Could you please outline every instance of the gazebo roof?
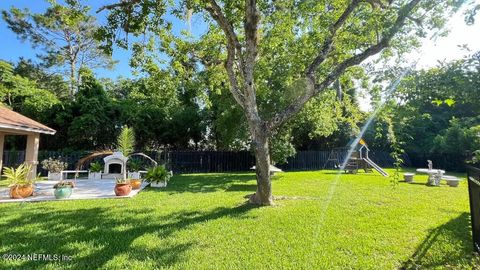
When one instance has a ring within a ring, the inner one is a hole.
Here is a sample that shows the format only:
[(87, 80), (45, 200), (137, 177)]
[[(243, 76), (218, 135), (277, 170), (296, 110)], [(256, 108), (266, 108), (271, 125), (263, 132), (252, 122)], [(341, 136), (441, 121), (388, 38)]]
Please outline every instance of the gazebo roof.
[(15, 131), (21, 131), (39, 133), (48, 134), (52, 135), (56, 133), (56, 131), (44, 125), (29, 118), (11, 110), (0, 105), (0, 129), (5, 129)]

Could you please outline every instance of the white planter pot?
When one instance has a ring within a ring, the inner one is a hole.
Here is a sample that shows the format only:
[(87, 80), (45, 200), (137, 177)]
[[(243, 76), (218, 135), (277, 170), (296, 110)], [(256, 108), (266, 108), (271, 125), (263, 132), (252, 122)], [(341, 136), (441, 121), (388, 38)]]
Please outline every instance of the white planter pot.
[(91, 179), (98, 180), (102, 178), (102, 173), (100, 172), (89, 172), (89, 174), (88, 178)]
[(459, 181), (457, 180), (447, 180), (447, 184), (452, 187), (457, 187), (459, 185)]
[(48, 172), (48, 180), (59, 181), (61, 180), (62, 176), (62, 174), (60, 173), (56, 173)]
[(128, 178), (135, 179), (141, 179), (140, 176), (140, 172), (128, 172)]
[(152, 182), (151, 181), (150, 186), (156, 188), (165, 187), (167, 186), (167, 182), (162, 181), (160, 182)]
[(413, 181), (414, 174), (412, 173), (405, 173), (404, 175), (404, 179), (406, 183), (412, 183)]

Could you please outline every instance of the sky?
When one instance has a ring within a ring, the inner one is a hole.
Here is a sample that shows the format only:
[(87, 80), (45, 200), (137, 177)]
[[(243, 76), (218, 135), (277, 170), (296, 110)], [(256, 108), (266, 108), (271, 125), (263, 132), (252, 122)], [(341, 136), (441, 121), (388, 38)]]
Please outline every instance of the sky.
[[(462, 9), (455, 14), (449, 21), (445, 27), (450, 31), (448, 36), (439, 38), (436, 40), (425, 39), (422, 46), (419, 50), (421, 58), (417, 65), (417, 69), (432, 67), (437, 65), (439, 61), (445, 60), (447, 61), (461, 58), (464, 56), (480, 50), (480, 20), (480, 16), (476, 15), (476, 23), (470, 26), (465, 24), (464, 17), (464, 10)], [(470, 50), (470, 52), (463, 50), (458, 46), (467, 45)]]
[[(430, 33), (427, 37), (423, 39), (421, 47), (415, 50), (406, 57), (404, 66), (412, 67), (413, 65), (416, 70), (425, 69), (438, 66), (440, 61), (449, 61), (457, 59), (461, 59), (480, 50), (480, 20), (480, 16), (476, 15), (476, 23), (472, 25), (467, 25), (464, 20), (465, 16), (465, 9), (459, 9), (449, 20), (443, 28), (449, 31), (448, 36), (433, 38), (434, 33)], [(357, 96), (361, 111), (370, 111), (372, 107), (370, 95), (364, 91), (360, 91), (361, 95)], [(464, 44), (469, 49), (465, 51)], [(390, 84), (385, 84), (385, 87), (389, 87)], [(476, 4), (480, 2), (480, 0), (476, 0)], [(418, 61), (415, 66), (415, 61)]]
[[(20, 57), (31, 59), (36, 59), (36, 55), (39, 51), (34, 50), (29, 42), (22, 42), (7, 26), (3, 19), (0, 18), (0, 59), (12, 62), (17, 62)], [(132, 70), (129, 66), (129, 60), (132, 52), (126, 50), (118, 48), (113, 50), (113, 59), (119, 61), (113, 70), (97, 69), (94, 71), (101, 77), (105, 77), (114, 79), (120, 76), (125, 77), (132, 77)], [(22, 9), (27, 8), (36, 13), (43, 13), (49, 5), (45, 0), (0, 0), (0, 10), (6, 10), (13, 6)], [(95, 16), (100, 24), (105, 24), (107, 12), (96, 13), (96, 10), (104, 5), (119, 2), (114, 0), (83, 0), (82, 4), (91, 6), (91, 15)], [(167, 20), (173, 21), (174, 27), (174, 32), (180, 33), (180, 31), (189, 29), (187, 22), (179, 20), (172, 16), (167, 16)], [(205, 26), (200, 27), (198, 22), (199, 18), (194, 16), (191, 21), (192, 28), (191, 30), (194, 35), (201, 31), (205, 31)], [(64, 2), (61, 0), (56, 0), (60, 3)]]
[[(450, 60), (462, 58), (467, 52), (457, 46), (465, 44), (474, 52), (480, 50), (480, 21), (472, 26), (468, 26), (464, 23), (463, 16), (463, 12), (459, 11), (451, 19), (447, 26), (451, 31), (449, 36), (437, 39), (436, 41), (425, 39), (422, 48), (418, 51), (421, 57), (416, 69), (431, 67), (437, 65), (438, 61), (445, 60)], [(15, 62), (21, 57), (35, 59), (37, 53), (28, 42), (22, 43), (12, 31), (8, 29), (4, 21), (0, 19), (0, 59)], [(101, 77), (115, 78), (119, 76), (128, 77), (132, 77), (132, 71), (129, 65), (130, 52), (122, 49), (114, 49), (113, 59), (118, 61), (114, 70), (108, 70), (100, 69), (94, 71)], [(12, 5), (21, 8), (28, 8), (35, 12), (43, 12), (48, 5), (42, 0), (0, 0), (0, 10), (9, 9)], [(92, 6), (92, 14), (97, 16), (97, 20), (101, 23), (105, 22), (106, 13), (95, 14), (95, 11), (100, 7), (106, 4), (111, 4), (114, 0), (86, 0), (84, 3)], [(177, 32), (183, 29), (189, 29), (186, 22), (170, 17)], [(194, 34), (202, 31), (202, 25), (196, 21), (195, 16), (192, 20), (192, 31)], [(415, 61), (417, 56), (413, 56), (405, 61)], [(480, 20), (479, 15), (476, 20)]]

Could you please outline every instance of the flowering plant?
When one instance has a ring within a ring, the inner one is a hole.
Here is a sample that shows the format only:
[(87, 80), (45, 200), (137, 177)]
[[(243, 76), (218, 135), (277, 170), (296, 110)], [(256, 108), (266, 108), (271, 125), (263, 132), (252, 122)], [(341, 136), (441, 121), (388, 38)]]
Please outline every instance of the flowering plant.
[(47, 170), (51, 173), (59, 173), (67, 168), (68, 165), (69, 164), (58, 159), (49, 158), (45, 160), (44, 160), (41, 162), (42, 166), (43, 169)]

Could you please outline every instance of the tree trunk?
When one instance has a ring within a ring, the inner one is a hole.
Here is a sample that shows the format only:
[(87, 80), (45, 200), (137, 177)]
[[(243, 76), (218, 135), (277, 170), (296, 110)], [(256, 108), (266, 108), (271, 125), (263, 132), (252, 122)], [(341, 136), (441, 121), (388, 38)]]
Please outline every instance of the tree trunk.
[(263, 130), (257, 129), (253, 134), (256, 165), (257, 187), (256, 193), (250, 197), (250, 203), (261, 205), (273, 205), (273, 201), (271, 184), (270, 173), (270, 158), (268, 137), (267, 133)]
[(127, 163), (125, 160), (123, 170), (123, 180), (126, 180), (127, 178)]
[(75, 93), (75, 80), (76, 82), (75, 76), (76, 70), (75, 66), (75, 62), (73, 61), (72, 61), (70, 63), (70, 96), (73, 97)]

